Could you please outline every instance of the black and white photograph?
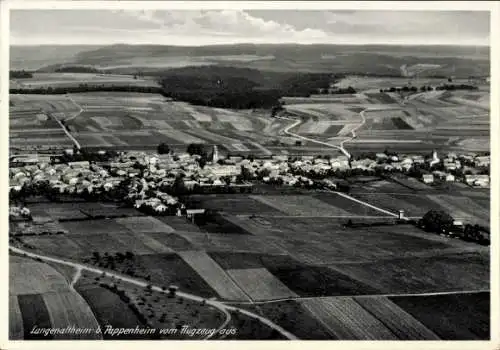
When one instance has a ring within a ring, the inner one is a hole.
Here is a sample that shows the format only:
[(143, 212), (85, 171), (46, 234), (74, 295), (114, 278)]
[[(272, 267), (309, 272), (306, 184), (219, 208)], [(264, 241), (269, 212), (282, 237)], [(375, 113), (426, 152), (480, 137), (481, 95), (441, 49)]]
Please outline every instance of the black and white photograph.
[(81, 5), (16, 7), (16, 1), (6, 2), (8, 57), (4, 117), (8, 135), (8, 321), (8, 341), (106, 340), (172, 340), (491, 341), (497, 332), (492, 325), (492, 266), (497, 268), (489, 234), (498, 232), (497, 222), (490, 220), (490, 189), (496, 184), (491, 167), (493, 147), (491, 110), (490, 95), (492, 24), (495, 2), (464, 8), (418, 9), (362, 7), (336, 8), (334, 2), (323, 1), (323, 8), (283, 5), (242, 7), (233, 3), (165, 8), (165, 2), (123, 2), (122, 6)]

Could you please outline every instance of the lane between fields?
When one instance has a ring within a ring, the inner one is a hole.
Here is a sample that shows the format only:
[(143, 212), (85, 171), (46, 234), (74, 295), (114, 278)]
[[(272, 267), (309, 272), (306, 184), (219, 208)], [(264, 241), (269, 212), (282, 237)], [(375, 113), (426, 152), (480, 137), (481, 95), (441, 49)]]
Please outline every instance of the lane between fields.
[[(312, 300), (334, 298), (365, 298), (396, 297), (419, 297), (432, 296), (453, 295), (468, 294), (489, 293), (491, 289), (481, 289), (479, 290), (465, 290), (457, 291), (437, 292), (415, 293), (398, 294), (392, 293), (386, 294), (382, 294), (350, 295), (340, 295), (320, 297), (292, 297), (269, 300), (257, 301), (253, 304), (265, 304), (282, 302), (289, 301), (299, 301)], [(229, 303), (234, 303), (239, 305), (250, 304), (247, 302), (226, 302)]]
[(75, 275), (74, 275), (72, 280), (70, 284), (70, 287), (74, 288), (74, 286), (77, 282), (81, 276), (82, 269), (78, 267), (76, 269)]
[(77, 148), (77, 149), (81, 149), (81, 147), (79, 143), (61, 122), (57, 117), (52, 114), (47, 112), (47, 114), (49, 114), (60, 126), (65, 133), (71, 140)]
[(74, 119), (80, 115), (84, 110), (79, 104), (75, 102), (73, 98), (72, 98), (70, 94), (67, 94), (68, 99), (76, 106), (80, 109), (78, 113), (74, 115), (69, 118), (65, 119), (65, 122), (70, 121)]
[[(222, 302), (215, 300), (206, 299), (196, 295), (180, 291), (176, 293), (179, 297), (199, 302), (205, 301), (206, 304), (216, 308), (225, 314), (228, 315), (230, 311), (238, 312), (247, 316), (255, 319), (275, 330), (288, 339), (293, 340), (299, 339), (294, 335), (268, 319), (244, 309), (228, 305)], [(145, 287), (151, 284), (136, 279), (124, 276), (120, 274), (102, 270), (97, 268), (59, 258), (52, 257), (34, 253), (15, 247), (9, 245), (9, 250), (21, 254), (25, 254), (30, 257), (36, 258), (61, 264), (100, 274), (104, 273), (108, 276), (113, 277), (119, 280), (142, 287)], [(151, 285), (152, 289), (161, 293), (169, 293), (158, 286)], [(219, 329), (221, 329), (229, 323), (227, 316), (225, 321)]]

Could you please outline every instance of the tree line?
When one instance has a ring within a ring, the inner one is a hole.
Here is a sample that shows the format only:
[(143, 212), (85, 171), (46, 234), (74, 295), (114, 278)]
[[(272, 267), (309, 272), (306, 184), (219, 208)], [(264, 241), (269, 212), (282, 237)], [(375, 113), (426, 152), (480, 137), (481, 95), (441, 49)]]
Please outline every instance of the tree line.
[(50, 94), (63, 94), (72, 93), (95, 92), (103, 91), (104, 92), (125, 92), (146, 93), (159, 94), (166, 96), (163, 89), (159, 87), (151, 86), (123, 85), (114, 85), (92, 84), (79, 84), (78, 86), (62, 87), (53, 87), (21, 88), (13, 88), (9, 90), (9, 94), (39, 94), (43, 95)]
[(21, 70), (10, 70), (9, 73), (9, 78), (12, 79), (18, 79), (29, 78), (33, 78), (33, 73), (29, 71)]

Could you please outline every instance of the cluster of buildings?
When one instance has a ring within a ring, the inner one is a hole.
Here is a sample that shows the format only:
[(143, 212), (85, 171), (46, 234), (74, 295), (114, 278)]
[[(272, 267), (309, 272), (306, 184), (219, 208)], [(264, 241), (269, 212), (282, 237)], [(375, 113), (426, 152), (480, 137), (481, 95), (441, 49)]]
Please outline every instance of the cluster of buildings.
[(450, 182), (461, 181), (470, 186), (477, 187), (489, 187), (490, 181), (490, 175), (482, 173), (482, 169), (489, 169), (490, 165), (490, 156), (481, 156), (466, 154), (457, 155), (456, 153), (449, 153), (442, 159), (439, 158), (436, 152), (433, 152), (433, 156), (429, 163), (431, 170), (427, 173), (422, 175), (422, 180), (424, 183), (431, 184), (437, 181), (443, 181)]
[[(309, 186), (319, 183), (324, 187), (336, 188), (336, 184), (328, 178), (336, 174), (356, 170), (370, 173), (380, 171), (409, 173), (417, 167), (424, 170), (420, 180), (429, 184), (438, 181), (462, 181), (472, 186), (489, 187), (489, 176), (478, 171), (490, 166), (490, 156), (484, 156), (448, 154), (441, 160), (435, 151), (428, 159), (420, 155), (389, 155), (385, 153), (377, 153), (374, 157), (354, 160), (343, 156), (324, 158), (305, 156), (292, 159), (287, 156), (275, 156), (264, 159), (245, 159), (241, 157), (230, 157), (220, 160), (214, 148), (214, 158), (202, 167), (200, 163), (200, 156), (186, 153), (156, 155), (143, 152), (125, 152), (106, 162), (94, 162), (82, 161), (54, 164), (47, 159), (27, 163), (23, 165), (10, 167), (10, 191), (20, 191), (25, 187), (41, 184), (55, 193), (66, 194), (96, 194), (109, 192), (122, 186), (127, 179), (127, 198), (134, 202), (137, 207), (148, 207), (155, 211), (161, 212), (180, 206), (176, 198), (168, 193), (175, 194), (179, 187), (184, 191), (210, 191), (237, 187), (238, 192), (244, 192), (244, 187), (251, 187), (247, 180), (257, 179), (267, 183), (276, 183), (289, 186)], [(461, 179), (456, 175), (458, 170), (462, 171)]]
[(174, 187), (180, 181), (183, 187), (189, 191), (196, 187), (211, 187), (237, 185), (237, 177), (241, 172), (241, 167), (235, 164), (207, 164), (202, 168), (199, 164), (199, 156), (185, 153), (176, 155), (153, 155), (142, 152), (130, 152), (121, 154), (110, 162), (96, 162), (80, 161), (56, 164), (52, 164), (47, 160), (39, 162), (28, 162), (22, 166), (10, 167), (10, 191), (18, 192), (25, 188), (33, 188), (38, 185), (42, 185), (53, 193), (66, 194), (92, 194), (109, 193), (118, 188), (128, 179), (127, 184), (128, 199), (135, 201), (136, 207), (147, 206), (157, 211), (161, 212), (178, 205), (177, 199), (160, 189)]

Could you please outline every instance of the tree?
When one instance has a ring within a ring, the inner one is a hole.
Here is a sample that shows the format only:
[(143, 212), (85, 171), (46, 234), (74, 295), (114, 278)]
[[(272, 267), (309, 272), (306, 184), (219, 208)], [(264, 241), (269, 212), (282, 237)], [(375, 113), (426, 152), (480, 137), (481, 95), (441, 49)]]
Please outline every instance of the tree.
[(198, 161), (198, 163), (200, 167), (201, 168), (203, 169), (207, 163), (206, 157), (201, 157)]
[(175, 179), (173, 186), (173, 191), (175, 195), (177, 195), (184, 194), (186, 191), (186, 187), (183, 180), (182, 176), (177, 176)]
[(188, 145), (187, 149), (187, 153), (188, 153), (191, 155), (196, 154), (202, 156), (205, 154), (204, 145), (200, 143), (192, 143)]
[(165, 143), (160, 143), (157, 148), (158, 155), (159, 154), (167, 154), (171, 151), (170, 150), (169, 146)]
[(441, 210), (431, 210), (425, 214), (422, 218), (422, 223), (425, 230), (438, 233), (446, 232), (452, 227), (453, 223), (453, 218), (450, 214), (445, 212)]

